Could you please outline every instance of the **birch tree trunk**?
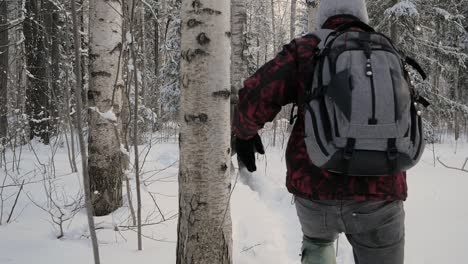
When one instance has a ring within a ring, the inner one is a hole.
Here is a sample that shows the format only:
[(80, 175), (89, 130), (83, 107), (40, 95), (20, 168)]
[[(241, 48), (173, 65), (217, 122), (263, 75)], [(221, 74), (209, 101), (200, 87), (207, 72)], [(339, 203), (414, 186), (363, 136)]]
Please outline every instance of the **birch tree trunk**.
[(90, 0), (77, 0), (81, 5), (80, 9), (79, 20), (80, 20), (79, 25), (81, 32), (84, 32), (88, 34), (80, 34), (81, 40), (81, 67), (83, 69), (82, 74), (82, 86), (83, 88), (81, 94), (84, 108), (88, 108), (88, 101), (87, 96), (89, 88), (90, 76), (90, 63), (89, 59), (90, 55), (89, 49), (90, 33)]
[[(72, 172), (78, 172), (75, 151), (75, 125), (71, 116), (71, 98), (70, 87), (72, 87), (70, 82), (69, 69), (64, 69), (64, 80), (62, 81), (63, 85), (63, 113), (60, 114), (65, 122), (65, 127), (68, 127), (70, 135), (70, 144), (67, 143), (68, 150), (68, 154), (70, 165)], [(70, 54), (72, 44), (71, 46), (70, 38), (66, 37), (66, 34), (70, 28), (68, 25), (70, 25), (68, 17), (66, 17), (67, 10), (61, 10), (65, 14), (65, 18), (64, 20), (65, 24), (64, 29), (58, 33), (61, 39), (64, 40), (63, 49), (64, 54)], [(82, 80), (80, 78), (80, 88), (76, 91), (81, 92), (81, 84)], [(75, 21), (76, 19), (76, 10), (74, 10), (72, 16), (75, 16)], [(72, 29), (71, 27), (71, 32), (74, 32), (74, 23)], [(75, 72), (76, 78), (80, 77)], [(78, 67), (78, 63), (75, 62), (76, 67)], [(81, 64), (79, 64), (80, 68), (81, 73)], [(72, 7), (75, 9), (75, 6)], [(79, 41), (79, 37), (77, 40)]]
[[(274, 0), (271, 0), (271, 17), (272, 29), (273, 49), (273, 54), (276, 55), (278, 47), (277, 40), (276, 30), (275, 11)], [(278, 119), (276, 117), (273, 121), (273, 140), (272, 144), (274, 148), (276, 145), (276, 139), (278, 123)]]
[(246, 41), (244, 36), (244, 32), (246, 28), (247, 18), (245, 0), (231, 0), (231, 47), (232, 51), (231, 58), (231, 91), (232, 95), (231, 100), (231, 123), (233, 117), (235, 105), (237, 105), (238, 96), (238, 92), (243, 86), (243, 81), (247, 74), (247, 67), (248, 63), (244, 55), (244, 50), (246, 47)]
[(317, 25), (316, 21), (317, 19), (317, 14), (320, 3), (320, 0), (306, 0), (307, 4), (308, 22), (308, 30), (309, 32), (313, 32), (317, 30), (320, 25)]
[(180, 81), (181, 85), (180, 156), (179, 185), (179, 211), (177, 257), (177, 264), (204, 264), (208, 263), (225, 264), (232, 264), (232, 237), (229, 198), (231, 188), (230, 173), (230, 126), (229, 122), (230, 100), (230, 46), (229, 31), (230, 9), (228, 0), (182, 0), (182, 32), (181, 49), (182, 53)]
[(296, 25), (296, 18), (297, 0), (291, 0), (291, 4), (290, 19), (290, 38), (291, 40), (295, 38), (296, 34), (295, 32), (296, 30), (295, 23)]
[(7, 20), (8, 12), (8, 2), (3, 0), (0, 4), (0, 145), (2, 145), (4, 140), (7, 136), (8, 126), (7, 113), (8, 109), (7, 105), (8, 87), (7, 89), (8, 81), (8, 72), (9, 56), (8, 52), (9, 42), (8, 18)]
[(275, 17), (276, 19), (275, 12), (275, 4), (274, 0), (271, 0), (271, 5), (270, 3), (271, 11), (271, 16), (272, 30), (273, 48), (273, 54), (276, 55), (278, 48), (277, 38), (276, 31), (276, 24)]
[(119, 122), (121, 110), (121, 96), (123, 85), (121, 74), (121, 66), (120, 55), (122, 47), (122, 6), (120, 1), (95, 0), (90, 2), (90, 84), (88, 94), (88, 102), (90, 106), (89, 115), (89, 136), (88, 140), (89, 168), (93, 206), (95, 215), (99, 216), (108, 214), (122, 205), (122, 185), (123, 173), (121, 165), (122, 161)]

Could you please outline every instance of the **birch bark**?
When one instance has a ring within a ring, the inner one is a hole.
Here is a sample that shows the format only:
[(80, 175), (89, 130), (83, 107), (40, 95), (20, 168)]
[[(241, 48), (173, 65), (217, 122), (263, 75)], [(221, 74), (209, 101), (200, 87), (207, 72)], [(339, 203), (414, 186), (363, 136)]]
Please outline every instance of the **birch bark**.
[(229, 117), (231, 92), (230, 87), (230, 41), (229, 37), (230, 21), (229, 0), (182, 0), (182, 36), (181, 45), (182, 55), (181, 66), (180, 153), (179, 188), (179, 220), (178, 227), (177, 264), (204, 264), (208, 263), (227, 264), (232, 263), (232, 237), (229, 198), (231, 188), (230, 173), (230, 130)]
[(290, 38), (291, 40), (295, 38), (296, 32), (295, 34), (296, 26), (295, 28), (296, 20), (296, 16), (297, 0), (291, 0), (291, 5), (290, 22)]
[(231, 108), (231, 122), (233, 115), (235, 106), (237, 103), (237, 98), (238, 92), (243, 86), (243, 80), (247, 74), (247, 67), (248, 63), (244, 55), (244, 50), (246, 47), (246, 41), (244, 36), (244, 32), (246, 28), (247, 18), (245, 0), (231, 0), (231, 47), (232, 51), (231, 58), (231, 91), (232, 95), (231, 100), (232, 107)]
[(316, 22), (317, 18), (317, 14), (320, 3), (320, 0), (306, 0), (307, 4), (308, 20), (308, 30), (309, 32), (313, 32), (316, 31), (318, 26)]
[(89, 164), (92, 198), (95, 215), (99, 216), (108, 214), (122, 205), (122, 179), (123, 175), (122, 164), (122, 154), (121, 150), (119, 122), (121, 110), (121, 96), (123, 85), (121, 74), (121, 64), (120, 55), (122, 47), (122, 6), (120, 1), (95, 0), (90, 2), (90, 37), (89, 41), (90, 55), (90, 84), (88, 93), (89, 113), (89, 136), (88, 140)]

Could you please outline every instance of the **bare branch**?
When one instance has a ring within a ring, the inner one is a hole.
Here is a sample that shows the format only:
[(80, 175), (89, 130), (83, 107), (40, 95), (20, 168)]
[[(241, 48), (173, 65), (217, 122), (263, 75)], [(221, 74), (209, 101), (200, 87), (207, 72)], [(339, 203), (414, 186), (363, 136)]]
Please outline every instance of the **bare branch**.
[(449, 166), (440, 160), (439, 156), (437, 159), (438, 162), (446, 168), (450, 169), (455, 170), (466, 172), (468, 173), (468, 169), (466, 169), (466, 166), (468, 162), (468, 157), (465, 161), (462, 167), (461, 168), (457, 168), (455, 167)]
[(17, 195), (14, 203), (8, 218), (7, 221), (7, 223), (9, 223), (13, 214), (15, 208), (17, 204), (18, 199), (23, 188), (24, 184), (24, 179), (20, 187), (19, 191)]
[(244, 247), (242, 251), (241, 252), (241, 253), (251, 250), (256, 247), (262, 245), (262, 243), (257, 243), (259, 244), (256, 244), (252, 246), (248, 247)]
[[(142, 227), (144, 226), (148, 226), (157, 225), (174, 219), (177, 218), (178, 214), (179, 213), (177, 213), (164, 220), (158, 221), (159, 222), (150, 223), (146, 223), (141, 225)], [(139, 226), (135, 225), (133, 226), (125, 225), (120, 225), (117, 227), (130, 229), (132, 228), (136, 228)]]
[(148, 193), (151, 197), (160, 214), (164, 222), (166, 220), (165, 217), (156, 201), (155, 197), (149, 192)]

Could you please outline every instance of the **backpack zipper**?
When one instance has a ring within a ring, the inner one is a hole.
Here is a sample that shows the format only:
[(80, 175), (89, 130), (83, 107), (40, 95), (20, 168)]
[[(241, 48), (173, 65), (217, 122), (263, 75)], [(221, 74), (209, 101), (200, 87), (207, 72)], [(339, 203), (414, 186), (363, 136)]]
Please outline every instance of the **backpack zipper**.
[(376, 118), (376, 95), (374, 81), (373, 76), (370, 76), (371, 87), (372, 99), (372, 117), (368, 122), (369, 125), (377, 125), (378, 122)]
[(369, 43), (365, 43), (367, 44), (364, 50), (365, 55), (367, 59), (365, 70), (365, 73), (368, 78), (369, 76), (371, 86), (372, 100), (372, 117), (368, 122), (369, 125), (376, 125), (378, 122), (376, 118), (376, 94), (374, 82), (372, 66), (371, 57), (371, 48)]

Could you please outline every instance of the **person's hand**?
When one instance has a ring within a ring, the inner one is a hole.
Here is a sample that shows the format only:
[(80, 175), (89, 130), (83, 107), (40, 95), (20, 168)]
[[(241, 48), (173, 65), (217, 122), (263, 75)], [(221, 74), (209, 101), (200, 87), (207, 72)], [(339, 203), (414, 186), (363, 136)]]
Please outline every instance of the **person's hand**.
[(235, 145), (238, 158), (238, 161), (242, 162), (250, 173), (256, 171), (255, 156), (255, 151), (261, 154), (265, 154), (264, 147), (260, 137), (257, 133), (254, 137), (248, 140), (244, 140), (237, 138), (236, 139)]

